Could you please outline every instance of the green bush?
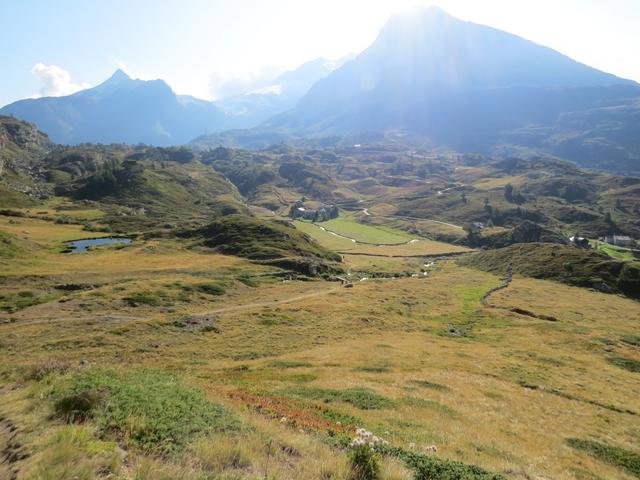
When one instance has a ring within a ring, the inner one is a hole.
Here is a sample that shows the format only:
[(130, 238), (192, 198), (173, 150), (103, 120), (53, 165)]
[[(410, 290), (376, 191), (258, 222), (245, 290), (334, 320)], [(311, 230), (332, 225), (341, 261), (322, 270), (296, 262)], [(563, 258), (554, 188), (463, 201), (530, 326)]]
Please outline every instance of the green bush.
[(351, 415), (347, 414), (334, 410), (326, 409), (322, 409), (320, 413), (321, 417), (334, 422), (338, 422), (345, 426), (349, 425), (356, 426), (362, 424), (362, 420), (355, 417)]
[(68, 395), (60, 399), (55, 403), (54, 408), (57, 415), (62, 418), (68, 423), (82, 422), (92, 417), (95, 411), (104, 401), (103, 392), (97, 389), (91, 389)]
[(628, 262), (623, 265), (618, 278), (617, 285), (620, 290), (627, 295), (635, 298), (640, 297), (640, 263), (636, 262)]
[(200, 284), (195, 287), (201, 292), (210, 295), (223, 295), (225, 292), (225, 288), (221, 285), (213, 283), (207, 284)]
[(162, 304), (162, 298), (155, 292), (137, 292), (127, 296), (123, 298), (125, 302), (132, 306), (136, 306), (142, 304), (152, 306), (158, 306)]
[(565, 441), (572, 448), (583, 451), (600, 460), (627, 471), (635, 476), (640, 478), (640, 454), (629, 451), (621, 448), (608, 445), (595, 441), (572, 438), (570, 438)]
[(640, 335), (628, 335), (621, 338), (621, 341), (630, 345), (636, 346), (640, 346)]
[(311, 363), (298, 361), (278, 360), (269, 363), (269, 367), (281, 369), (297, 368), (304, 367), (311, 367), (312, 365)]
[(379, 460), (379, 455), (368, 446), (366, 445), (358, 445), (360, 446), (353, 447), (349, 453), (350, 471), (349, 470), (348, 480), (378, 480), (381, 478)]
[(635, 373), (640, 373), (640, 361), (626, 357), (608, 357), (607, 359), (610, 363), (619, 367)]
[(259, 286), (259, 281), (254, 278), (249, 274), (245, 272), (246, 273), (242, 273), (238, 276), (238, 280), (242, 283), (249, 287), (255, 287)]
[(185, 386), (174, 376), (160, 371), (139, 369), (122, 373), (104, 369), (97, 369), (77, 374), (69, 386), (56, 394), (55, 410), (59, 416), (68, 421), (76, 421), (92, 418), (104, 434), (114, 435), (121, 440), (146, 450), (168, 453), (180, 450), (197, 434), (215, 431), (237, 430), (240, 422), (222, 406), (207, 401), (201, 392)]
[(441, 459), (431, 455), (409, 452), (403, 449), (395, 447), (391, 447), (384, 450), (382, 453), (395, 457), (403, 461), (408, 467), (414, 471), (414, 480), (505, 480), (504, 476), (488, 472), (477, 466), (449, 460)]
[(362, 388), (355, 388), (344, 390), (337, 390), (317, 388), (294, 387), (286, 390), (285, 394), (316, 400), (320, 400), (326, 403), (337, 401), (350, 404), (359, 409), (366, 410), (390, 408), (394, 406), (395, 402), (370, 390)]

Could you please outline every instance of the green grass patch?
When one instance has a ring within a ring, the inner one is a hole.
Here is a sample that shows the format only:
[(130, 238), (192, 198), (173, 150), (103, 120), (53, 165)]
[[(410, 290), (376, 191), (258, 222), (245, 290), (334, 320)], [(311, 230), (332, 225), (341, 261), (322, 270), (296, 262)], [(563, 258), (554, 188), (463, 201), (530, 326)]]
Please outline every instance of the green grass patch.
[(19, 291), (19, 292), (0, 294), (0, 310), (9, 313), (13, 313), (38, 304), (46, 303), (54, 298), (54, 297), (43, 292), (38, 292), (38, 294), (32, 291)]
[(139, 369), (121, 373), (113, 370), (97, 369), (76, 374), (67, 387), (56, 393), (55, 410), (58, 416), (70, 421), (93, 419), (105, 436), (115, 435), (119, 440), (124, 441), (146, 450), (168, 453), (180, 450), (197, 434), (219, 431), (238, 430), (240, 422), (222, 406), (209, 402), (200, 391), (185, 386), (174, 376), (160, 371)]
[(320, 414), (320, 416), (326, 419), (334, 422), (339, 423), (344, 426), (352, 425), (353, 426), (362, 425), (362, 420), (358, 418), (351, 415), (334, 410), (327, 409), (323, 409)]
[(414, 473), (414, 480), (506, 480), (503, 476), (489, 472), (477, 466), (456, 461), (442, 459), (435, 456), (410, 452), (401, 448), (393, 447), (388, 447), (383, 453), (397, 458), (404, 462)]
[(387, 227), (365, 225), (348, 216), (344, 216), (324, 222), (321, 225), (326, 229), (347, 237), (352, 238), (359, 242), (377, 244), (397, 244), (404, 243), (414, 238), (403, 231)]
[(590, 241), (590, 243), (595, 250), (604, 253), (613, 258), (624, 261), (632, 261), (636, 259), (632, 251), (629, 249), (624, 248), (604, 243), (600, 241)]
[(573, 438), (570, 438), (565, 441), (570, 447), (584, 452), (601, 461), (627, 471), (640, 479), (640, 454), (626, 450), (621, 448), (590, 440), (586, 440)]
[(621, 357), (615, 356), (617, 357), (608, 357), (607, 360), (610, 363), (624, 369), (634, 373), (640, 373), (640, 361), (626, 357)]
[(640, 346), (640, 335), (629, 335), (621, 337), (621, 341), (623, 342), (633, 346)]
[(163, 292), (155, 291), (157, 292), (142, 291), (133, 293), (123, 298), (124, 301), (131, 306), (145, 305), (154, 306), (159, 306), (163, 304), (166, 296)]
[(355, 388), (344, 390), (338, 390), (318, 388), (295, 387), (284, 390), (283, 393), (286, 395), (321, 401), (326, 403), (337, 402), (347, 403), (359, 409), (364, 410), (384, 409), (393, 407), (396, 403), (392, 400), (368, 389), (360, 388)]
[(280, 360), (269, 362), (268, 366), (272, 368), (284, 369), (295, 368), (308, 367), (312, 367), (312, 364), (308, 362), (296, 361)]
[(197, 290), (208, 295), (215, 295), (213, 296), (223, 295), (225, 292), (225, 287), (219, 284), (213, 283), (209, 283), (205, 284), (200, 284), (196, 286)]
[(249, 287), (250, 287), (254, 288), (259, 286), (260, 285), (260, 281), (253, 277), (249, 274), (245, 272), (238, 275), (238, 281)]

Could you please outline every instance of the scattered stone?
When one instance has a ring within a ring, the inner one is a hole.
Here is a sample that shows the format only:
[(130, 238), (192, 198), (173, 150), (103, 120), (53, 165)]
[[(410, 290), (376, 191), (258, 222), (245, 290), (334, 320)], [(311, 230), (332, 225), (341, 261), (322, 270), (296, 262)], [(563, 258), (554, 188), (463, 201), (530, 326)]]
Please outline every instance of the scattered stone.
[(173, 326), (194, 332), (206, 332), (221, 333), (220, 329), (216, 324), (218, 320), (216, 317), (205, 315), (194, 315), (183, 317), (173, 322)]

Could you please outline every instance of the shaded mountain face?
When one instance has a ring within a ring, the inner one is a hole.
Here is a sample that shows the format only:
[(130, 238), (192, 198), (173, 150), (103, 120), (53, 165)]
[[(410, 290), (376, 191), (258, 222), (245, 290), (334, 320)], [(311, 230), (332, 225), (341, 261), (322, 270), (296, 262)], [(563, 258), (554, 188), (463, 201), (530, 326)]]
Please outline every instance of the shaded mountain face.
[(34, 123), (57, 143), (76, 144), (89, 142), (102, 143), (142, 143), (160, 146), (183, 144), (198, 136), (234, 128), (252, 128), (269, 118), (291, 109), (316, 81), (326, 76), (345, 60), (335, 62), (320, 58), (302, 65), (294, 70), (285, 72), (264, 88), (214, 102), (207, 101), (184, 95), (176, 95), (163, 80), (145, 81), (131, 78), (121, 70), (117, 70), (108, 80), (96, 87), (81, 91), (69, 96), (20, 100), (0, 109), (0, 114), (9, 115)]
[(502, 31), (453, 18), (435, 7), (418, 9), (393, 17), (383, 29), (374, 43), (357, 57), (315, 84), (294, 109), (264, 123), (260, 130), (304, 136), (318, 136), (398, 129), (420, 133), (435, 142), (458, 150), (489, 152), (497, 148), (528, 148), (545, 151), (595, 167), (610, 154), (616, 159), (605, 167), (621, 170), (640, 167), (640, 150), (637, 143), (640, 126), (635, 120), (640, 112), (640, 85), (581, 64), (555, 51)]
[(20, 100), (0, 109), (0, 113), (33, 122), (56, 143), (75, 144), (87, 142), (104, 143), (144, 143), (158, 145), (183, 144), (195, 136), (222, 128), (226, 115), (210, 102), (187, 96), (176, 95), (163, 80), (145, 81), (132, 79), (119, 69), (106, 81), (96, 87), (81, 91), (69, 96)]

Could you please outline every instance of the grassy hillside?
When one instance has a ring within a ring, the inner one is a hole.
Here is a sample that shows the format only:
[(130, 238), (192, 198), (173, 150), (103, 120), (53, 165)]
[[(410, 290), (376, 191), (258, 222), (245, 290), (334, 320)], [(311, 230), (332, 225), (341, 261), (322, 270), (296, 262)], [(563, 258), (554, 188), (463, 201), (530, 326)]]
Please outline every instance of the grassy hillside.
[(640, 263), (615, 261), (607, 255), (590, 250), (552, 244), (533, 244), (517, 244), (504, 248), (477, 253), (459, 260), (460, 264), (477, 268), (490, 272), (504, 274), (509, 268), (515, 273), (534, 278), (553, 280), (571, 285), (593, 288), (605, 291), (622, 292), (632, 297), (640, 298)]
[(225, 254), (235, 255), (259, 261), (265, 261), (305, 273), (326, 273), (333, 269), (328, 263), (340, 262), (340, 256), (311, 241), (309, 237), (299, 232), (291, 225), (285, 222), (271, 221), (243, 215), (229, 215), (198, 229), (179, 232), (178, 236), (194, 239), (198, 243)]
[[(400, 137), (365, 136), (338, 142), (334, 148), (280, 145), (257, 152), (219, 148), (197, 154), (183, 148), (112, 145), (55, 146), (33, 154), (15, 174), (44, 195), (27, 194), (4, 176), (0, 183), (7, 206), (0, 209), (0, 478), (28, 479), (205, 480), (361, 480), (365, 467), (379, 480), (520, 480), (525, 478), (632, 479), (635, 472), (640, 433), (631, 427), (640, 414), (638, 334), (639, 302), (621, 295), (605, 295), (595, 289), (632, 296), (638, 292), (640, 269), (628, 250), (585, 251), (565, 245), (567, 235), (636, 231), (636, 179), (588, 173), (556, 160), (496, 159), (406, 147)], [(328, 222), (291, 221), (285, 217), (291, 205), (302, 198), (310, 208), (335, 201), (341, 216)], [(66, 253), (69, 240), (113, 235), (112, 231), (125, 231), (131, 243), (96, 247), (82, 253)], [(471, 251), (469, 233), (479, 236), (481, 252)], [(507, 283), (502, 279), (510, 267), (516, 275)]]
[(192, 223), (213, 215), (221, 215), (246, 211), (239, 193), (226, 179), (186, 150), (141, 147), (133, 149), (116, 146), (112, 147), (81, 147), (57, 151), (44, 160), (49, 165), (48, 174), (51, 181), (55, 182), (57, 194), (77, 199), (96, 201), (109, 207), (112, 217), (118, 218), (113, 223), (149, 226), (160, 223), (172, 223), (179, 224)]

